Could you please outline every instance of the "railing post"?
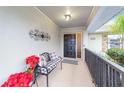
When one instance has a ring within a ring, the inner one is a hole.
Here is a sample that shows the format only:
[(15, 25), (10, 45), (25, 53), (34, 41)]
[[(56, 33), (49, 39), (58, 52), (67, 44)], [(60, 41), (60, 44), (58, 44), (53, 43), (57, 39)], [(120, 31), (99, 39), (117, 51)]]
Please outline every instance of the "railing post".
[(107, 64), (103, 63), (103, 87), (107, 86), (106, 85), (106, 65)]
[(122, 82), (121, 80), (122, 84), (122, 87), (124, 87), (124, 73), (122, 73)]

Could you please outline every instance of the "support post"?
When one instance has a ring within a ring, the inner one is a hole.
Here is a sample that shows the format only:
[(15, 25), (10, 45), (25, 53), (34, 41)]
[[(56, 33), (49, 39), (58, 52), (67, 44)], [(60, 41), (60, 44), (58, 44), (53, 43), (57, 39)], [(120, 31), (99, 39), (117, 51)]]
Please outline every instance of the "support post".
[(38, 83), (36, 78), (35, 82), (36, 80), (36, 85), (38, 88)]
[(47, 79), (46, 82), (48, 88), (49, 86), (48, 75), (47, 73), (46, 78)]

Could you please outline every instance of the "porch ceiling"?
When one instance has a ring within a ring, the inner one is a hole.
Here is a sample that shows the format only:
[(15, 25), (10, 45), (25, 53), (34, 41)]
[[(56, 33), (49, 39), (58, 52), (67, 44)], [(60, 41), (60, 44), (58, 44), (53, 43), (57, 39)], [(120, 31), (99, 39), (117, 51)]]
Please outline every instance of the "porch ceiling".
[[(93, 9), (93, 6), (68, 6), (70, 7), (64, 6), (39, 6), (36, 8), (38, 8), (52, 20), (60, 27), (62, 28), (66, 28), (77, 27), (82, 26), (87, 27), (88, 23), (91, 18), (91, 14)], [(67, 21), (66, 22), (64, 16), (67, 12), (68, 11), (69, 11), (71, 15), (71, 20)]]
[(120, 6), (104, 6), (100, 7), (100, 8), (95, 17), (94, 17), (87, 30), (89, 31), (87, 32), (95, 32), (97, 30), (110, 20), (120, 12), (123, 10), (124, 10), (124, 7)]

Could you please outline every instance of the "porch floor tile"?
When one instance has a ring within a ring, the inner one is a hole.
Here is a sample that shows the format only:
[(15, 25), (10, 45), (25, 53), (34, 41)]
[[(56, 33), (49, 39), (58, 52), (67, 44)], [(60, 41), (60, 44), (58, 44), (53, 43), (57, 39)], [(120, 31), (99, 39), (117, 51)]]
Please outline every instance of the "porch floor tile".
[[(78, 65), (71, 64), (65, 63), (63, 63), (63, 68), (61, 71), (60, 66), (59, 64), (56, 69), (52, 72), (49, 75), (49, 87), (94, 87), (94, 84), (92, 82), (91, 76), (90, 74), (87, 66), (86, 63), (81, 60), (78, 60), (79, 64), (78, 62)], [(39, 88), (40, 87), (45, 87), (46, 85), (46, 77), (44, 76), (39, 76), (38, 81)], [(33, 85), (34, 87), (37, 85)]]

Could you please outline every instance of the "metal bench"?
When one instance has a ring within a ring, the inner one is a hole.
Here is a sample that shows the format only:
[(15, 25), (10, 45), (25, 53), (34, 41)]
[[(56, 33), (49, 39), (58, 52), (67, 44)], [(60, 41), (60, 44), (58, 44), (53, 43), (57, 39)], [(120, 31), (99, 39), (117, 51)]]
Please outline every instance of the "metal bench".
[[(36, 83), (38, 87), (37, 77), (40, 75), (45, 75), (46, 77), (46, 84), (48, 88), (49, 84), (49, 77), (48, 77), (51, 72), (56, 68), (59, 63), (60, 63), (61, 69), (62, 71), (62, 58), (60, 57), (57, 58), (53, 60), (49, 60), (51, 61), (45, 66), (41, 66), (37, 65), (34, 72), (35, 73), (35, 77), (34, 84), (36, 81)], [(41, 53), (41, 55), (42, 55), (42, 54)]]

